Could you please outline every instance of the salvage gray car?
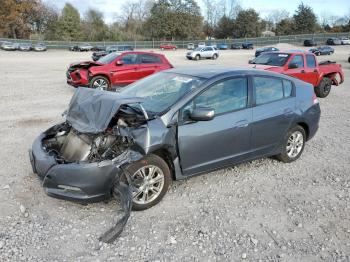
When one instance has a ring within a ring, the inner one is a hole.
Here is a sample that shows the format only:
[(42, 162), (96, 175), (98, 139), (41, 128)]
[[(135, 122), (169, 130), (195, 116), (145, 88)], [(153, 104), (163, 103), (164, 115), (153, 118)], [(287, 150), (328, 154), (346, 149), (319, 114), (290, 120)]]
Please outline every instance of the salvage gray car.
[(119, 92), (115, 93), (84, 88), (78, 88), (71, 100), (64, 122), (51, 127), (36, 138), (30, 151), (30, 157), (33, 170), (43, 181), (42, 185), (50, 196), (83, 202), (97, 201), (111, 197), (115, 184), (123, 181), (132, 188), (132, 205), (135, 210), (141, 210), (151, 207), (160, 201), (166, 193), (172, 180), (182, 179), (258, 158), (273, 156), (284, 162), (291, 162), (299, 158), (303, 151), (306, 142), (314, 136), (317, 130), (320, 116), (320, 108), (312, 86), (295, 78), (280, 74), (254, 69), (226, 68), (211, 66), (198, 68), (173, 69), (154, 74), (126, 87)]

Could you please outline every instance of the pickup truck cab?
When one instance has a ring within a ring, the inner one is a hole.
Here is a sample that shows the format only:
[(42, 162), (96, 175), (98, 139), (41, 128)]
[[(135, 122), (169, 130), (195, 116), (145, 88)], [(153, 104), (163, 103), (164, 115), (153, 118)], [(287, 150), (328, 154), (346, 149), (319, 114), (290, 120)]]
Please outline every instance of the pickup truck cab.
[(332, 84), (333, 85), (337, 86), (344, 82), (344, 74), (342, 70), (341, 65), (334, 62), (327, 61), (318, 63), (316, 57), (313, 53), (300, 51), (288, 51), (286, 52), (267, 52), (262, 54), (249, 62), (254, 68), (267, 70), (284, 74), (295, 77), (311, 84), (314, 86), (316, 95), (321, 98), (326, 97), (330, 92)]

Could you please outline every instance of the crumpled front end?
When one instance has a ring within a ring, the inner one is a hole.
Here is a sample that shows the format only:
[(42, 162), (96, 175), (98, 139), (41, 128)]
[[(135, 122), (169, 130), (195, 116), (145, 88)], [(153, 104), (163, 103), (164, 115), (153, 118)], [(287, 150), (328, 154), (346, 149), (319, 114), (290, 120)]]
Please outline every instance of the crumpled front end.
[[(34, 172), (41, 178), (43, 186), (47, 194), (57, 198), (80, 202), (95, 202), (110, 198), (115, 181), (123, 174), (122, 167), (127, 164), (138, 160), (143, 157), (139, 152), (129, 149), (130, 143), (118, 138), (114, 139), (112, 135), (82, 136), (66, 123), (54, 126), (43, 133), (35, 140), (29, 153), (31, 164)], [(123, 145), (113, 146), (112, 143), (126, 143)]]

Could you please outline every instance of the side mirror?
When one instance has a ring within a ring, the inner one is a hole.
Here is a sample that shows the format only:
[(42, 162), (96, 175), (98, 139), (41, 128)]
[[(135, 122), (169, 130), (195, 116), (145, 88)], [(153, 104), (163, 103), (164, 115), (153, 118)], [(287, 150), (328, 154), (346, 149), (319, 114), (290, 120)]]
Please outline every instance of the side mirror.
[(215, 114), (214, 109), (206, 107), (197, 107), (199, 108), (195, 108), (190, 115), (190, 119), (194, 120), (195, 121), (208, 121), (213, 119)]
[(293, 69), (298, 68), (298, 65), (295, 63), (291, 63), (288, 65), (288, 69)]
[(119, 60), (117, 62), (116, 60), (116, 65), (119, 66), (123, 65), (123, 61)]

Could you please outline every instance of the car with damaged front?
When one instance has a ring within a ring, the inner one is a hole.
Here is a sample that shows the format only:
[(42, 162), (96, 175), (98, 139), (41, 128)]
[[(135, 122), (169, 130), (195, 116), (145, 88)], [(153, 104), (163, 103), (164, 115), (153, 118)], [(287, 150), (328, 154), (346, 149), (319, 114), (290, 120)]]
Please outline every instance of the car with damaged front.
[(97, 61), (88, 61), (70, 64), (66, 73), (67, 79), (67, 83), (75, 87), (82, 86), (97, 89), (110, 90), (127, 85), (154, 73), (167, 69), (169, 69), (173, 67), (164, 55), (152, 52), (130, 51), (124, 52), (113, 52), (101, 58)]
[(42, 181), (42, 185), (49, 196), (80, 202), (94, 202), (110, 198), (120, 184), (130, 187), (130, 201), (134, 210), (144, 210), (157, 204), (165, 195), (172, 181), (186, 178), (263, 157), (274, 156), (284, 162), (293, 162), (301, 156), (306, 142), (314, 136), (317, 130), (320, 116), (320, 108), (311, 85), (292, 77), (267, 71), (254, 69), (207, 66), (195, 68), (172, 69), (157, 73), (134, 83), (117, 92), (78, 88), (72, 98), (64, 121), (46, 130), (36, 138), (29, 152), (33, 172), (38, 174)]

